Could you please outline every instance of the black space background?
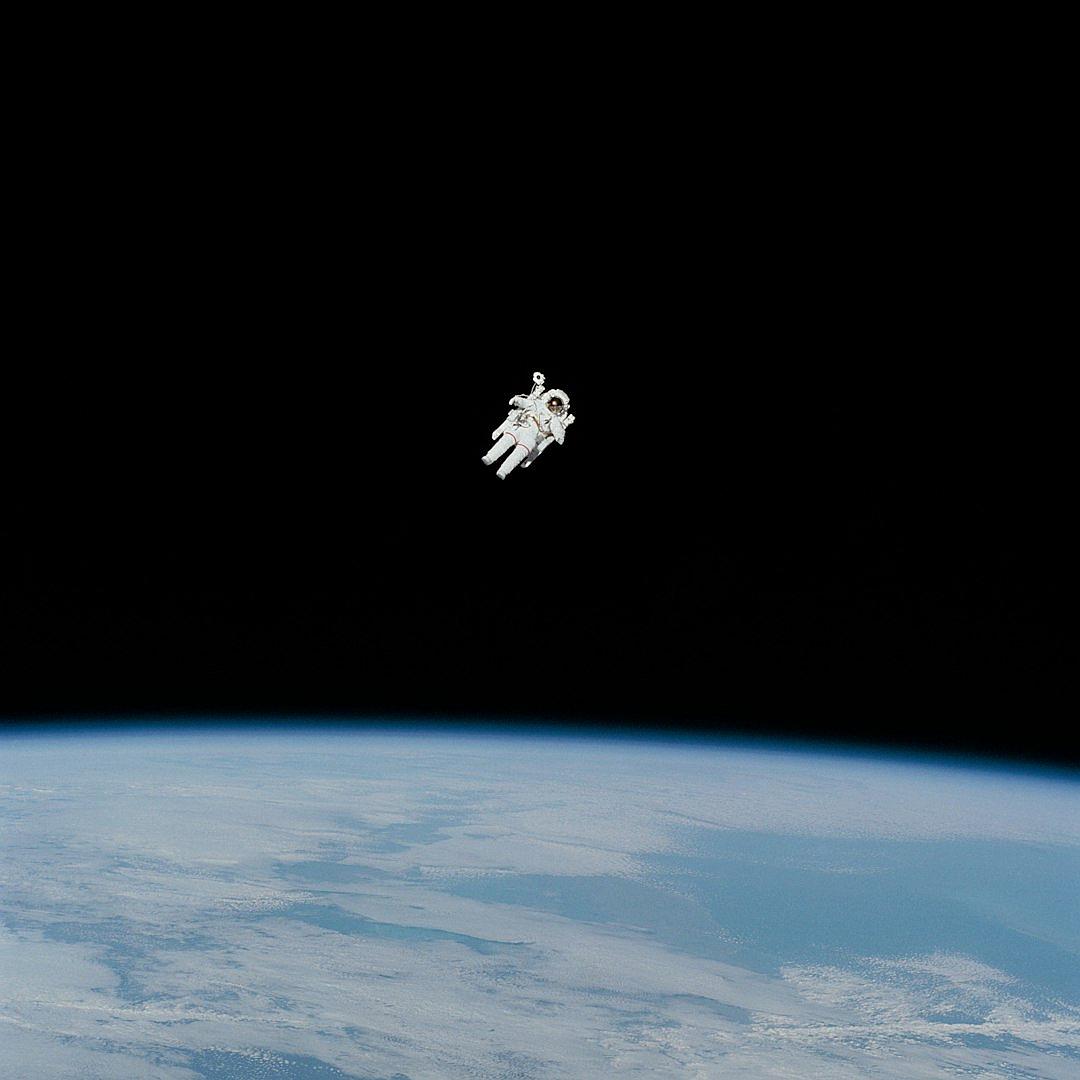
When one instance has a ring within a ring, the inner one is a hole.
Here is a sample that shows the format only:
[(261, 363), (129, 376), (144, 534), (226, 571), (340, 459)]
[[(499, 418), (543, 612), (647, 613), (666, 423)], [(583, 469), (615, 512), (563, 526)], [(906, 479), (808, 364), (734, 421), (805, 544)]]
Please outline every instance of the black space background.
[[(862, 146), (858, 171), (822, 172), (840, 142), (806, 141), (800, 162), (732, 153), (726, 172), (677, 136), (655, 138), (644, 170), (638, 140), (563, 141), (561, 157), (507, 141), (496, 154), (383, 160), (375, 176), (310, 144), (303, 169), (272, 170), (267, 141), (201, 143), (185, 169), (145, 142), (137, 182), (60, 184), (44, 256), (25, 274), (44, 305), (4, 379), (4, 492), (0, 518), (0, 709), (9, 722), (246, 716), (550, 721), (839, 738), (1078, 762), (1074, 429), (1061, 383), (1031, 374), (1006, 289), (984, 290), (999, 256), (971, 190), (942, 172), (917, 198), (897, 177), (897, 162)], [(570, 394), (578, 423), (535, 467), (501, 482), (479, 462), (512, 394), (526, 391), (536, 368)]]

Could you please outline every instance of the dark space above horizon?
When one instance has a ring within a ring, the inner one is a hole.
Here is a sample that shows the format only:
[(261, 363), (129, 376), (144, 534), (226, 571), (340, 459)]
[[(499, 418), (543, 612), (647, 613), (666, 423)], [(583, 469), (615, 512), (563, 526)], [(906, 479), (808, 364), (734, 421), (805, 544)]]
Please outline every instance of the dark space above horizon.
[[(1061, 527), (1059, 450), (1023, 401), (998, 393), (906, 385), (895, 371), (875, 379), (782, 374), (765, 364), (751, 374), (666, 363), (643, 369), (566, 358), (545, 344), (512, 361), (417, 366), (392, 350), (360, 356), (356, 371), (317, 365), (277, 380), (255, 366), (192, 366), (180, 345), (149, 384), (124, 387), (105, 379), (56, 393), (21, 431), (7, 462), (13, 478), (0, 523), (1, 713), (10, 720), (149, 715), (441, 716), (502, 722), (513, 719), (761, 732), (947, 748), (1077, 762), (1077, 740), (1062, 725), (1075, 709), (1076, 633), (1065, 611), (1078, 590), (1069, 532)], [(479, 462), (512, 394), (526, 392), (534, 369), (570, 393), (578, 424), (532, 468), (501, 481)]]

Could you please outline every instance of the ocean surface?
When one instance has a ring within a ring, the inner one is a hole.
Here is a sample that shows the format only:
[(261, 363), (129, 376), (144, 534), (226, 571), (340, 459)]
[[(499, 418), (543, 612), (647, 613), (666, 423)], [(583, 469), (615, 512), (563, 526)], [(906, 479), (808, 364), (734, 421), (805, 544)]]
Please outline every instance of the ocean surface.
[(444, 1080), (448, 1078), (639, 1077), (1080, 1078), (1080, 781), (1075, 775), (800, 746), (503, 732), (298, 728), (109, 729), (0, 736), (0, 1077), (67, 1078)]

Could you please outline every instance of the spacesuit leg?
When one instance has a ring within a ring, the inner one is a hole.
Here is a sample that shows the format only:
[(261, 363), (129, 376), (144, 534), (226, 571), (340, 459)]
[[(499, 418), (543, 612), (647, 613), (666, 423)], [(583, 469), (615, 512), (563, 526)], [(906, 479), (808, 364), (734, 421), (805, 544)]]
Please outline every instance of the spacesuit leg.
[(483, 456), (482, 460), (485, 465), (491, 465), (497, 460), (510, 448), (516, 443), (513, 435), (508, 432), (502, 435), (498, 442)]
[(516, 467), (529, 456), (530, 450), (528, 446), (519, 444), (509, 456), (504, 460), (497, 473), (500, 479), (505, 479), (509, 474)]
[(539, 457), (550, 444), (554, 442), (554, 438), (546, 437), (539, 441), (537, 445), (530, 453), (528, 459), (520, 465), (523, 468), (529, 468), (534, 461)]

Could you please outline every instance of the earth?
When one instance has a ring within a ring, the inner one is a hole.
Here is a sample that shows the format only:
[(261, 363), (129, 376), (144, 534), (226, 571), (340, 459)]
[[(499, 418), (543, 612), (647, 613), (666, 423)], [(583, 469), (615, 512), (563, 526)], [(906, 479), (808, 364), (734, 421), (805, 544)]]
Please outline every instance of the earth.
[(10, 733), (0, 741), (0, 1072), (5, 1077), (257, 1080), (605, 1077), (1049, 1077), (1080, 1077), (1080, 784), (1075, 775), (809, 747), (620, 737), (576, 738), (533, 731), (325, 730), (298, 728)]

